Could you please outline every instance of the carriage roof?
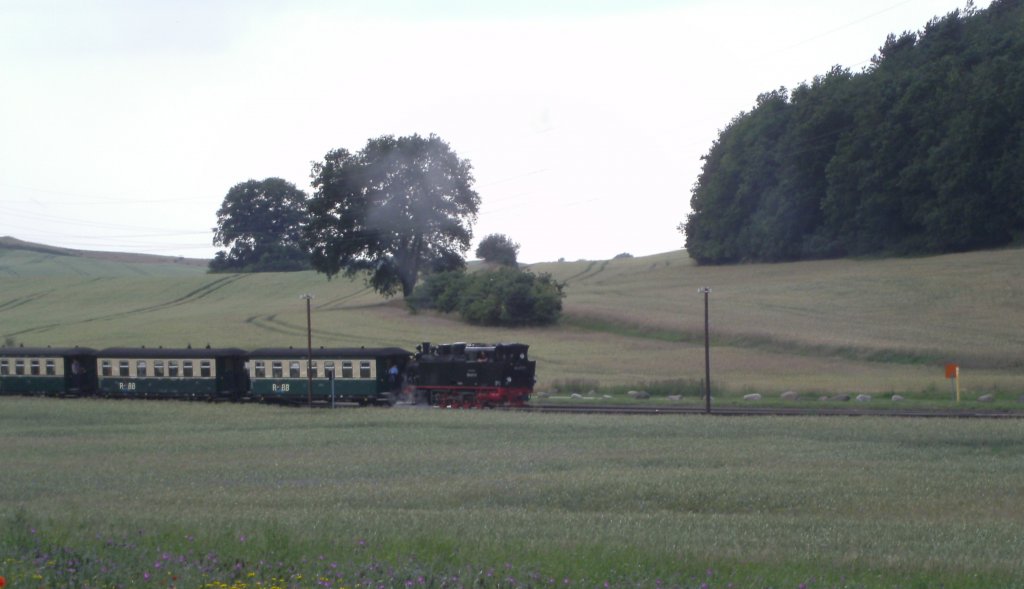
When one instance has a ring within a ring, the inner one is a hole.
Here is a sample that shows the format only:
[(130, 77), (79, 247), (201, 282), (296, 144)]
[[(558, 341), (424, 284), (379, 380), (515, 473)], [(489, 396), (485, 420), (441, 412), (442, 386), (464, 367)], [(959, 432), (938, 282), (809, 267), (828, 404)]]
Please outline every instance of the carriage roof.
[(213, 358), (246, 356), (246, 352), (238, 348), (193, 348), (189, 347), (183, 348), (143, 347), (112, 347), (101, 350), (96, 354), (100, 357), (131, 358)]
[(96, 351), (91, 348), (75, 346), (73, 347), (26, 347), (22, 346), (14, 347), (9, 347), (5, 346), (0, 348), (0, 356), (5, 357), (35, 357), (58, 356), (62, 357), (75, 356), (88, 356), (95, 355)]
[[(315, 358), (351, 358), (355, 359), (368, 358), (383, 358), (406, 357), (412, 355), (409, 351), (396, 347), (374, 348), (327, 348), (321, 347), (311, 349), (311, 356)], [(263, 348), (251, 351), (248, 357), (265, 359), (276, 358), (305, 358), (310, 355), (308, 348), (279, 347), (277, 348)]]

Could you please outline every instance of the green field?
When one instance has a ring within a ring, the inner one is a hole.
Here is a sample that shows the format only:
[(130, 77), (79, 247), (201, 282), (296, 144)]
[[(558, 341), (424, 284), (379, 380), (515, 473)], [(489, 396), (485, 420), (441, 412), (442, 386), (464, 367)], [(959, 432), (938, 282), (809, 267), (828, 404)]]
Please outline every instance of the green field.
[(24, 345), (122, 345), (305, 346), (305, 305), (298, 295), (313, 292), (313, 341), (315, 346), (398, 345), (411, 349), (421, 341), (521, 341), (529, 344), (538, 365), (539, 391), (595, 388), (600, 394), (677, 382), (683, 395), (698, 389), (704, 374), (703, 301), (697, 287), (711, 286), (712, 383), (715, 395), (727, 399), (752, 391), (772, 397), (791, 389), (809, 398), (838, 393), (869, 393), (887, 400), (889, 392), (946, 404), (953, 395), (942, 366), (953, 361), (962, 367), (961, 388), (966, 402), (991, 392), (999, 403), (1016, 407), (1024, 389), (1024, 260), (1019, 249), (906, 259), (831, 261), (697, 268), (683, 252), (629, 259), (538, 264), (532, 267), (568, 283), (564, 321), (550, 328), (498, 329), (469, 326), (452, 317), (409, 313), (400, 300), (383, 300), (357, 280), (328, 280), (316, 273), (209, 275), (199, 266), (180, 263), (61, 256), (48, 253), (0, 247), (0, 339)]
[(1024, 421), (929, 420), (881, 418), (731, 418), (708, 416), (567, 416), (426, 409), (318, 410), (196, 403), (0, 398), (0, 573), (12, 587), (174, 586), (179, 587), (547, 587), (868, 587), (1024, 587), (1021, 474), (1024, 469)]

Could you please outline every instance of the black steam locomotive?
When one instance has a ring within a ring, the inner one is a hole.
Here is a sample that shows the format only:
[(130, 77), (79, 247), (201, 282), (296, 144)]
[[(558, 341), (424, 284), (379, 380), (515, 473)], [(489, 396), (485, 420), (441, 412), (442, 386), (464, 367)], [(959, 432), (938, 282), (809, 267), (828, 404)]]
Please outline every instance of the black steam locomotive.
[(528, 401), (534, 385), (536, 363), (528, 358), (528, 345), (516, 343), (498, 344), (474, 344), (458, 343), (433, 346), (428, 342), (418, 346), (414, 360), (408, 365), (406, 373), (407, 384), (403, 389), (409, 401), (445, 407), (473, 407), (524, 406)]

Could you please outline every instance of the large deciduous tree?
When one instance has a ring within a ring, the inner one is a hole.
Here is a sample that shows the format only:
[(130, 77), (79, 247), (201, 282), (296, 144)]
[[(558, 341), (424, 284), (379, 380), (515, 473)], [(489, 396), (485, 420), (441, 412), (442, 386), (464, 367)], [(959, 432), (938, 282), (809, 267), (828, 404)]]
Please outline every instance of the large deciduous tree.
[(268, 178), (261, 181), (251, 180), (237, 184), (229, 190), (217, 214), (217, 226), (214, 230), (213, 245), (230, 248), (227, 252), (219, 252), (210, 264), (211, 271), (283, 271), (308, 269), (310, 265), (308, 252), (302, 247), (302, 230), (306, 217), (306, 194), (291, 183), (280, 178)]
[(367, 283), (379, 293), (392, 297), (400, 288), (405, 298), (410, 295), (421, 273), (460, 268), (465, 264), (463, 256), (469, 247), (480, 199), (472, 187), (474, 181), (469, 160), (460, 159), (445, 141), (433, 134), (428, 137), (415, 135), (400, 137), (387, 135), (372, 139), (357, 154), (341, 148), (327, 153), (323, 162), (314, 162), (312, 170), (314, 194), (309, 203), (310, 220), (305, 233), (314, 268), (330, 278), (342, 272), (348, 277), (367, 271)]

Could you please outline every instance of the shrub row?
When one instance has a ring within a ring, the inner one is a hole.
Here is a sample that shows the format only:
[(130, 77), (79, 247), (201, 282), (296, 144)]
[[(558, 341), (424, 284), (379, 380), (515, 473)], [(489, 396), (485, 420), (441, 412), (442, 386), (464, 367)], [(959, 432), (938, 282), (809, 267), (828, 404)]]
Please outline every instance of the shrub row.
[(414, 309), (435, 309), (444, 313), (456, 312), (468, 323), (492, 326), (513, 326), (548, 325), (557, 322), (561, 314), (565, 284), (554, 280), (550, 274), (544, 273), (536, 275), (529, 271), (508, 267), (501, 267), (497, 269), (470, 273), (459, 270), (431, 274), (416, 288), (408, 303)]

